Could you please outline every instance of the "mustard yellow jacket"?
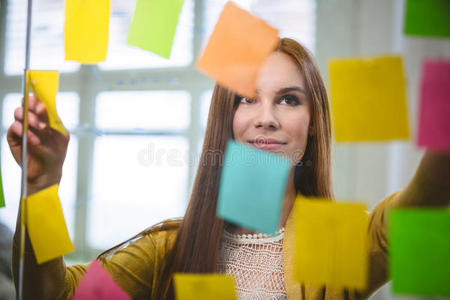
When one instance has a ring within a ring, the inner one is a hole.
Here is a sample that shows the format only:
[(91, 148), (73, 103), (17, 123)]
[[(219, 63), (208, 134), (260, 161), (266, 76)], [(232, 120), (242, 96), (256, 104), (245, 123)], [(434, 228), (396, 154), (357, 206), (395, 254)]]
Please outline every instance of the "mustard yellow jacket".
[[(170, 248), (175, 240), (178, 224), (174, 221), (168, 221), (175, 223), (166, 230), (157, 230), (146, 235), (110, 256), (99, 260), (117, 283), (134, 299), (155, 299), (152, 292), (159, 283), (153, 279), (158, 277), (156, 273), (159, 264), (164, 262), (159, 261)], [(384, 213), (390, 202), (398, 194), (394, 194), (380, 203), (369, 216), (370, 220), (368, 233), (370, 238), (370, 283), (368, 288), (361, 296), (366, 297), (375, 290), (387, 280), (386, 270), (387, 244), (384, 222)], [(333, 289), (326, 287), (301, 286), (293, 280), (294, 230), (294, 221), (291, 213), (287, 221), (283, 246), (283, 250), (286, 290), (288, 299), (301, 299), (301, 297), (308, 299), (354, 299), (358, 296), (352, 291), (345, 291), (341, 289)], [(66, 268), (65, 274), (60, 274), (64, 280), (60, 282), (61, 298), (70, 299), (89, 265), (74, 265)]]
[[(420, 169), (407, 188), (388, 197), (379, 203), (369, 215), (369, 223), (368, 234), (370, 243), (369, 264), (369, 281), (367, 289), (358, 293), (341, 289), (333, 289), (329, 287), (303, 286), (293, 281), (294, 232), (294, 218), (292, 213), (287, 221), (283, 243), (283, 252), (286, 290), (288, 299), (306, 299), (317, 300), (321, 299), (330, 300), (366, 298), (387, 281), (387, 254), (388, 248), (385, 217), (391, 207), (418, 206), (429, 205), (431, 201), (429, 197), (440, 200), (434, 204), (448, 205), (450, 201), (448, 194), (450, 187), (438, 188), (428, 183)], [(159, 285), (157, 273), (164, 261), (163, 257), (172, 246), (176, 237), (179, 221), (170, 221), (170, 226), (160, 227), (165, 229), (155, 230), (145, 235), (109, 256), (99, 259), (104, 267), (116, 282), (134, 299), (156, 299), (154, 294), (155, 287)], [(50, 262), (40, 265), (29, 263), (27, 267), (27, 288), (34, 291), (30, 297), (36, 300), (36, 292), (54, 295), (50, 298), (71, 299), (77, 286), (87, 269), (89, 265), (77, 265), (66, 267), (62, 259), (56, 259)], [(13, 255), (18, 256), (18, 247), (14, 247)], [(17, 270), (17, 260), (14, 260), (14, 270)], [(26, 257), (32, 254), (27, 252)]]

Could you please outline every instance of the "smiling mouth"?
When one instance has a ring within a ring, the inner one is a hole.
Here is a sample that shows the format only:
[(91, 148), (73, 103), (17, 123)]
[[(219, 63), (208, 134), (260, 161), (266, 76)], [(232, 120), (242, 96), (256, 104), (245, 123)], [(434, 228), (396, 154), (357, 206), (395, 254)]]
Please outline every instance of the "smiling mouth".
[(287, 143), (283, 142), (273, 139), (269, 139), (257, 138), (259, 139), (251, 140), (250, 139), (249, 144), (255, 147), (260, 149), (265, 150), (271, 151), (279, 149)]

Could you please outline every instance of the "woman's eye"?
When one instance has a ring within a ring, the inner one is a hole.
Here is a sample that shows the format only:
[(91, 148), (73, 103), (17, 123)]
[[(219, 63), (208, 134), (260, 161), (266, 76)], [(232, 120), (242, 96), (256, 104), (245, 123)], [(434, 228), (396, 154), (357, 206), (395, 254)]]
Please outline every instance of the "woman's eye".
[(241, 99), (241, 103), (243, 103), (250, 104), (254, 102), (254, 101), (255, 100), (244, 97), (242, 97)]
[(292, 95), (287, 95), (280, 98), (280, 103), (285, 104), (292, 105), (296, 105), (300, 104), (300, 103), (297, 97)]

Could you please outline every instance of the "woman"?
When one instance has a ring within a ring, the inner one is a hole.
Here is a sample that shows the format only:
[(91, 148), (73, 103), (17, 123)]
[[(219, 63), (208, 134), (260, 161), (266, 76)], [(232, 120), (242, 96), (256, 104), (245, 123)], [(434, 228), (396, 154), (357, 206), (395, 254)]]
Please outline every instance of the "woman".
[[(414, 178), (408, 187), (382, 201), (370, 215), (369, 237), (371, 243), (369, 284), (365, 291), (344, 290), (296, 284), (292, 279), (293, 237), (293, 217), (291, 211), (297, 194), (332, 198), (330, 163), (331, 134), (328, 101), (325, 88), (317, 68), (307, 50), (291, 39), (281, 39), (277, 48), (266, 61), (258, 78), (256, 99), (241, 98), (217, 84), (212, 99), (202, 156), (188, 208), (183, 220), (170, 220), (154, 226), (99, 256), (104, 267), (120, 286), (134, 299), (173, 299), (172, 275), (176, 272), (207, 273), (212, 272), (223, 272), (234, 275), (239, 296), (243, 299), (282, 299), (286, 298), (341, 299), (367, 297), (387, 280), (386, 268), (387, 250), (385, 218), (387, 209), (394, 207), (428, 205), (448, 205), (450, 197), (450, 156), (426, 153)], [(279, 233), (273, 237), (250, 235), (248, 230), (234, 226), (216, 217), (216, 206), (222, 159), (226, 144), (231, 139), (284, 155), (291, 159), (293, 165), (288, 181), (284, 199)], [(30, 98), (29, 140), (30, 146), (28, 187), (29, 195), (59, 182), (68, 139), (48, 127), (44, 107), (34, 98)], [(26, 298), (59, 299), (70, 298), (87, 268), (83, 265), (66, 267), (62, 258), (37, 266), (31, 246), (26, 255), (24, 286)], [(16, 161), (20, 160), (21, 121), (22, 109), (18, 108), (15, 113), (16, 122), (12, 124), (8, 132), (8, 141)], [(18, 260), (18, 232), (16, 230), (14, 254), (15, 275), (17, 280)], [(248, 259), (257, 256), (257, 260)]]

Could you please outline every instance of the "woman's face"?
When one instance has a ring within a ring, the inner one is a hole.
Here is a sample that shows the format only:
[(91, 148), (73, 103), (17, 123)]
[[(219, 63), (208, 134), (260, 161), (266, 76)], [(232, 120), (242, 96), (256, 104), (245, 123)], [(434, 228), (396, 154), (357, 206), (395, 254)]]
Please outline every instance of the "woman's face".
[(261, 69), (257, 82), (257, 89), (255, 99), (242, 98), (233, 118), (233, 130), (235, 141), (254, 146), (261, 149), (277, 153), (287, 157), (295, 164), (300, 161), (306, 148), (311, 115), (311, 104), (306, 94), (304, 78), (293, 59), (283, 52), (274, 52), (268, 58)]

